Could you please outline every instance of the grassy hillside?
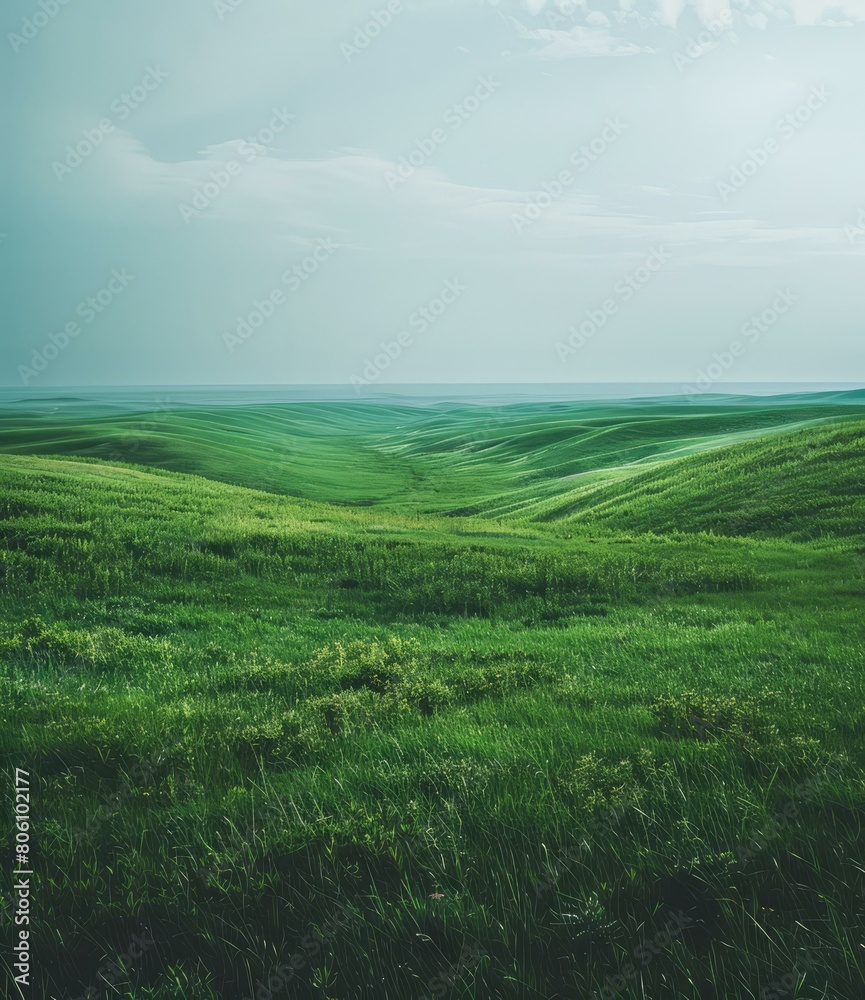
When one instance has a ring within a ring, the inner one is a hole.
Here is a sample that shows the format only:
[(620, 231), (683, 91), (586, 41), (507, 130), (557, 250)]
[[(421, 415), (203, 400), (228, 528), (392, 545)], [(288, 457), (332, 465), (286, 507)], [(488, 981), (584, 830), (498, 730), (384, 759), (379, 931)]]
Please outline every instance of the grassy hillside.
[[(458, 506), (494, 507), (489, 498), (551, 482), (596, 446), (610, 465), (673, 450), (671, 432), (602, 425), (552, 432), (561, 415), (542, 418), (546, 444), (527, 428), (493, 429), (488, 460), (477, 439), (456, 439), (412, 410), (402, 442), (390, 412), (382, 430), (360, 429), (383, 464), (291, 465), (304, 491), (326, 493), (329, 475), (339, 506), (156, 469), (69, 458), (0, 456), (0, 756), (4, 769), (28, 767), (34, 775), (39, 915), (34, 930), (40, 997), (173, 998), (562, 998), (855, 998), (865, 975), (862, 826), (865, 810), (865, 681), (861, 669), (865, 568), (853, 518), (861, 502), (859, 427), (839, 425), (693, 456), (640, 471), (601, 471), (592, 492), (569, 494), (564, 509), (523, 506), (520, 518), (451, 516)], [(709, 535), (737, 508), (767, 537)], [(734, 435), (791, 421), (770, 414), (739, 426), (729, 413), (722, 433)], [(423, 469), (415, 508), (399, 477)], [(333, 456), (351, 440), (336, 415)], [(197, 469), (220, 456), (197, 451)], [(183, 418), (203, 433), (208, 417)], [(260, 440), (249, 439), (249, 472)], [(691, 425), (676, 448), (698, 438)]]
[(545, 517), (575, 518), (579, 523), (640, 532), (709, 531), (730, 535), (757, 534), (803, 539), (865, 534), (865, 421), (851, 422), (785, 433), (657, 465), (649, 471), (629, 475), (612, 482), (603, 479), (534, 509)]
[(370, 506), (405, 512), (517, 515), (542, 501), (573, 492), (573, 476), (607, 470), (627, 473), (660, 460), (729, 445), (758, 436), (831, 421), (865, 418), (865, 405), (859, 393), (765, 399), (637, 400), (618, 402), (526, 402), (497, 406), (450, 402), (431, 406), (362, 401), (258, 405), (186, 405), (166, 397), (150, 410), (63, 399), (0, 406), (0, 452), (15, 454), (74, 455), (193, 473), (237, 485), (335, 503)]

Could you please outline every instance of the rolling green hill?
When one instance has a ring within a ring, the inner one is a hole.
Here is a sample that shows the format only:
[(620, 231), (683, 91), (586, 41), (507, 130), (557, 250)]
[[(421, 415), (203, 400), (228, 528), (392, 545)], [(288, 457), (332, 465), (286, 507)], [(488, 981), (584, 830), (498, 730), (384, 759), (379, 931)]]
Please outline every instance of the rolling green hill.
[(617, 474), (665, 459), (733, 444), (753, 437), (827, 422), (865, 417), (860, 393), (764, 399), (729, 398), (576, 402), (526, 402), (497, 406), (451, 402), (432, 405), (359, 401), (261, 405), (183, 406), (167, 398), (150, 410), (73, 400), (46, 401), (40, 407), (26, 401), (0, 407), (0, 451), (12, 454), (74, 455), (193, 473), (237, 485), (341, 504), (376, 506), (396, 511), (483, 514), (489, 516), (517, 515), (542, 501), (573, 492), (575, 475), (610, 470)]
[[(684, 1000), (856, 997), (865, 977), (862, 828), (865, 817), (865, 702), (862, 539), (863, 425), (858, 406), (778, 400), (764, 408), (751, 404), (518, 404), (495, 413), (474, 408), (334, 405), (165, 411), (164, 419), (92, 411), (71, 421), (16, 409), (0, 418), (0, 466), (0, 766), (33, 775), (39, 995), (51, 1000), (115, 994), (130, 1000), (500, 998)], [(125, 439), (133, 465), (98, 457)], [(0, 923), (10, 923), (8, 883), (0, 888)], [(130, 940), (151, 942), (130, 958)]]
[(544, 509), (543, 516), (572, 518), (582, 523), (638, 532), (711, 531), (721, 534), (781, 535), (799, 539), (865, 534), (865, 421), (855, 421), (780, 434), (676, 460), (659, 463), (655, 468), (608, 483), (602, 480), (536, 509)]

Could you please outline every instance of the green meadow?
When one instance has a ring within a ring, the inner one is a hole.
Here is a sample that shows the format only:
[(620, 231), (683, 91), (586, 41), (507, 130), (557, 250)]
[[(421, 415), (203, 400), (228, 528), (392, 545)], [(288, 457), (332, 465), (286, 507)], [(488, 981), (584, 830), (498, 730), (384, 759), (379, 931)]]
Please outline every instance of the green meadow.
[[(32, 774), (33, 870), (33, 997), (144, 1000), (499, 1000), (854, 1000), (865, 995), (865, 676), (862, 669), (865, 576), (865, 394), (423, 406), (409, 401), (147, 407), (22, 402), (0, 406), (0, 756), (8, 790), (16, 766)], [(2, 923), (12, 925), (10, 878), (4, 875)], [(2, 821), (6, 844), (14, 837), (8, 808)]]

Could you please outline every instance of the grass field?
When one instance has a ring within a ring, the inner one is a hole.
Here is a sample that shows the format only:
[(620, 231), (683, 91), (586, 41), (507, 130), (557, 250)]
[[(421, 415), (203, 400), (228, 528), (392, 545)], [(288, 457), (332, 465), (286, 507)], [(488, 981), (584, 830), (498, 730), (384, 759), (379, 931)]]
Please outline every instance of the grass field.
[[(322, 403), (123, 411), (81, 403), (61, 413), (24, 403), (0, 409), (0, 754), (4, 774), (25, 767), (33, 774), (35, 996), (47, 998), (409, 1000), (431, 999), (853, 1000), (865, 996), (865, 677), (863, 673), (865, 397), (849, 397), (417, 406), (406, 403)], [(3, 921), (12, 920), (7, 878)]]

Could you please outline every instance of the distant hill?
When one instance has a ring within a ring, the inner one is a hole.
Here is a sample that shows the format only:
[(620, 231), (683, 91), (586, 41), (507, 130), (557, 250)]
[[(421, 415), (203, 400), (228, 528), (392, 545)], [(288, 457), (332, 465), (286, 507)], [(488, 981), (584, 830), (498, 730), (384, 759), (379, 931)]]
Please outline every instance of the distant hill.
[(477, 514), (488, 517), (532, 517), (567, 510), (591, 483), (618, 481), (669, 460), (803, 427), (865, 417), (865, 407), (856, 393), (823, 393), (764, 398), (726, 397), (570, 401), (550, 400), (483, 406), (449, 401), (421, 406), (359, 401), (305, 402), (238, 405), (155, 403), (152, 409), (130, 410), (134, 400), (60, 406), (58, 400), (8, 403), (0, 408), (0, 453), (75, 456), (188, 473), (269, 492), (352, 506), (377, 507), (405, 513)]
[(568, 497), (558, 497), (541, 512), (541, 519), (567, 518), (636, 532), (707, 531), (728, 535), (786, 536), (798, 539), (811, 539), (829, 535), (846, 536), (865, 533), (865, 420), (827, 425), (771, 436), (662, 463), (647, 471), (613, 481), (596, 482), (577, 489)]

